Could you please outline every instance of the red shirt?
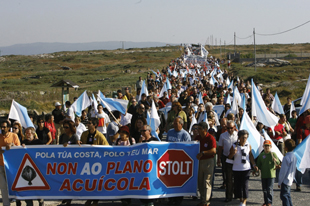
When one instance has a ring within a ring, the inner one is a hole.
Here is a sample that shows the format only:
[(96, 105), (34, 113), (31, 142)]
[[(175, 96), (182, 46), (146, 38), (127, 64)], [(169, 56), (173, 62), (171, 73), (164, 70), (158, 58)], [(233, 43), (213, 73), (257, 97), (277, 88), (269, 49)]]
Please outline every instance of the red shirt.
[(55, 126), (53, 122), (51, 123), (47, 122), (43, 123), (45, 124), (45, 127), (49, 129), (51, 133), (52, 139), (54, 140), (56, 136), (56, 130)]
[[(283, 138), (283, 132), (284, 126), (282, 124), (278, 124), (274, 127), (274, 131), (275, 133), (272, 137), (271, 135), (271, 139), (275, 140), (279, 140)], [(280, 135), (279, 135), (275, 132), (277, 131), (281, 133)], [(269, 131), (271, 131), (271, 128), (269, 128)]]
[(304, 140), (310, 133), (310, 129), (308, 129), (308, 128), (304, 126), (305, 127), (301, 127), (298, 131), (297, 129), (297, 139), (301, 139)]
[[(216, 146), (216, 141), (214, 137), (210, 134), (208, 132), (206, 136), (202, 138), (200, 135), (196, 136), (195, 140), (198, 140), (200, 143), (200, 152), (209, 150), (215, 148), (216, 148), (217, 144)], [(214, 155), (205, 155), (207, 154), (203, 155), (200, 159), (201, 160), (207, 159), (214, 158)]]

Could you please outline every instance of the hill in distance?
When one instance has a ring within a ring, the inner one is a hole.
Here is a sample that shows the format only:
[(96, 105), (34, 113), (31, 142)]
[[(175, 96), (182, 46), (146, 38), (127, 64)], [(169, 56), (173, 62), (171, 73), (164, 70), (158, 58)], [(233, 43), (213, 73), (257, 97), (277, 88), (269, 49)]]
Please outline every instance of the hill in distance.
[[(100, 42), (78, 43), (61, 43), (57, 42), (53, 43), (44, 43), (40, 42), (27, 44), (17, 44), (9, 46), (4, 47), (0, 47), (0, 56), (9, 55), (33, 55), (47, 53), (51, 53), (63, 51), (76, 51), (99, 50), (113, 50), (121, 48), (123, 46), (121, 41), (109, 41), (107, 42)], [(166, 46), (168, 43), (158, 42), (135, 42), (125, 41), (124, 44), (124, 49), (133, 48), (138, 48), (159, 47)]]

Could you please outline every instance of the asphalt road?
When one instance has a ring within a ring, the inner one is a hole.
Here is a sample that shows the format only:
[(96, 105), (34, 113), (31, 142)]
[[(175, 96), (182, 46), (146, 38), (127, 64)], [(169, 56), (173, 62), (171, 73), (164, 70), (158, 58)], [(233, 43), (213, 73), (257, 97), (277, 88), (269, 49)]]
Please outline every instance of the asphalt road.
[[(295, 184), (292, 185), (291, 195), (292, 199), (294, 205), (310, 205), (310, 173), (306, 172), (303, 176), (304, 185), (303, 183), (301, 192), (295, 192)], [(213, 192), (213, 196), (211, 202), (211, 206), (239, 205), (239, 200), (236, 199), (231, 202), (227, 203), (224, 202), (225, 196), (225, 190), (219, 188), (222, 183), (221, 173), (219, 168), (216, 168), (215, 179)], [(249, 196), (248, 200), (247, 205), (253, 205), (257, 206), (263, 204), (263, 193), (262, 193), (260, 177), (251, 176), (249, 183)], [(274, 185), (274, 197), (273, 206), (281, 206), (282, 204), (280, 197), (280, 189), (278, 189), (276, 182)], [(188, 206), (194, 206), (198, 204), (200, 200), (194, 200), (190, 197), (185, 197), (181, 205)], [(99, 201), (100, 206), (106, 205), (121, 206), (121, 201), (117, 200), (118, 201)], [(59, 205), (62, 201), (49, 200), (45, 200), (45, 206), (54, 206)], [(85, 201), (77, 200), (78, 201), (72, 200), (72, 206), (83, 206)], [(132, 206), (137, 206), (143, 204), (138, 200), (132, 200)], [(161, 199), (162, 203), (155, 203), (155, 205), (166, 205), (166, 199)], [(34, 200), (34, 205), (38, 206), (38, 202)], [(10, 205), (15, 206), (15, 201)], [(22, 202), (22, 205), (25, 206), (25, 202)]]

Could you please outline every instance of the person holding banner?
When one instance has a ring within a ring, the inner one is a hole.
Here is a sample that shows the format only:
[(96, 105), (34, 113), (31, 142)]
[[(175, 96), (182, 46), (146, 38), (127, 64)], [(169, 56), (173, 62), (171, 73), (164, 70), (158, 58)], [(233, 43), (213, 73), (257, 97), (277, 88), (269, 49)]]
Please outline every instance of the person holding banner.
[[(82, 133), (80, 141), (77, 142), (80, 144), (101, 145), (109, 145), (104, 135), (96, 129), (98, 125), (99, 122), (97, 118), (91, 117), (88, 123), (88, 130)], [(97, 206), (99, 200), (88, 200), (85, 202), (85, 206)]]
[(247, 130), (240, 130), (238, 133), (238, 142), (234, 143), (231, 148), (230, 151), (227, 162), (229, 162), (233, 163), (233, 168), (232, 168), (234, 175), (234, 181), (239, 184), (235, 184), (235, 198), (240, 198), (240, 206), (245, 206), (248, 196), (248, 184), (251, 167), (251, 162), (255, 169), (257, 169), (253, 155), (251, 151), (252, 150), (251, 146), (247, 141), (248, 136), (249, 138), (249, 134)]
[(216, 141), (214, 137), (208, 132), (208, 124), (205, 122), (200, 122), (198, 125), (198, 130), (199, 136), (196, 136), (195, 140), (200, 142), (200, 153), (198, 153), (196, 157), (199, 161), (198, 180), (198, 188), (201, 196), (201, 200), (200, 204), (197, 205), (200, 206), (209, 206), (212, 190), (212, 184), (214, 169), (214, 157), (216, 153)]
[(18, 136), (15, 134), (9, 131), (10, 129), (10, 123), (8, 120), (4, 120), (6, 121), (1, 122), (1, 127), (0, 142), (0, 187), (2, 196), (2, 200), (3, 206), (10, 206), (10, 203), (8, 193), (8, 187), (5, 172), (4, 165), (3, 154), (1, 154), (5, 151), (1, 149), (1, 147), (5, 146), (8, 150), (11, 146), (20, 146), (20, 142)]
[[(178, 117), (175, 118), (173, 124), (173, 129), (170, 129), (167, 134), (167, 142), (184, 142), (191, 141), (191, 138), (189, 133), (183, 129), (184, 122), (182, 118), (178, 116)], [(181, 204), (183, 200), (183, 196), (178, 196), (180, 197), (175, 197), (169, 198), (168, 205), (179, 205)], [(179, 104), (178, 101), (177, 103)]]

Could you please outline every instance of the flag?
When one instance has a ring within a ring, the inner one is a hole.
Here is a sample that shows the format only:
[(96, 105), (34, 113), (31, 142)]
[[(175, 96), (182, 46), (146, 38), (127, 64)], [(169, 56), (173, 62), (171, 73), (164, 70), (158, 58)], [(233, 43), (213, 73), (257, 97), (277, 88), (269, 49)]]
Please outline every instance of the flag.
[(276, 112), (279, 114), (284, 114), (283, 108), (280, 101), (278, 96), (277, 93), (277, 91), (274, 97), (274, 101), (272, 103), (271, 108)]
[(232, 106), (226, 113), (225, 117), (228, 117), (226, 116), (230, 113), (233, 113), (236, 117), (236, 115), (238, 112), (238, 107), (237, 98), (235, 97), (234, 96)]
[[(306, 87), (301, 100), (300, 103), (300, 105), (304, 105), (304, 104), (306, 100), (309, 95), (310, 89), (310, 75), (309, 75)], [(301, 114), (300, 112), (299, 114)]]
[(204, 104), (202, 96), (202, 93), (200, 91), (199, 96), (199, 104)]
[(226, 79), (226, 84), (229, 85), (230, 85), (230, 81), (228, 76)]
[(271, 138), (269, 136), (265, 130), (263, 128), (263, 134), (265, 138), (265, 140), (270, 140), (272, 145), (271, 151), (276, 153), (277, 156), (282, 163), (283, 158), (283, 154), (282, 153), (278, 148)]
[(155, 77), (159, 75), (155, 72), (156, 71), (151, 70), (155, 75)]
[(310, 108), (310, 95), (308, 95), (306, 100), (304, 102), (301, 109), (300, 108), (299, 115), (303, 115), (301, 114), (303, 113), (308, 109)]
[(26, 128), (31, 127), (35, 128), (27, 112), (27, 108), (23, 106), (18, 103), (13, 99), (12, 102), (11, 109), (10, 107), (10, 112), (8, 118), (16, 120), (20, 122), (23, 128)]
[(241, 102), (240, 107), (243, 108), (244, 111), (246, 111), (246, 98), (244, 93), (240, 94), (241, 96)]
[(167, 97), (169, 100), (168, 92), (166, 84), (164, 84), (160, 92), (159, 97), (159, 98), (163, 97), (165, 91), (167, 93)]
[(275, 115), (268, 111), (262, 98), (258, 90), (254, 84), (253, 79), (251, 80), (252, 84), (252, 98), (251, 96), (252, 102), (252, 116), (256, 116), (258, 121), (265, 125), (266, 126), (272, 128), (278, 123), (278, 119)]
[(100, 98), (105, 98), (105, 94), (104, 96), (103, 94), (99, 89), (98, 92), (98, 96), (102, 97)]
[(168, 78), (166, 80), (167, 90), (172, 89), (172, 87)]
[(151, 111), (149, 112), (147, 112), (147, 121), (148, 125), (152, 128), (151, 135), (154, 136), (160, 141), (160, 140), (156, 131), (158, 128), (160, 124), (160, 120), (158, 114), (154, 101), (152, 99), (152, 104)]
[(173, 77), (174, 75), (177, 79), (178, 76), (178, 73), (175, 69), (173, 72)]
[(310, 141), (309, 137), (310, 135), (309, 135), (294, 149), (294, 153), (297, 158), (297, 162), (296, 166), (298, 170), (302, 173), (304, 173), (307, 168), (310, 168)]
[[(140, 93), (138, 101), (142, 100), (141, 99), (142, 94), (145, 93), (146, 95), (147, 96), (148, 96), (148, 92), (147, 87), (145, 83), (145, 80), (143, 80), (143, 82)], [(168, 82), (168, 79), (167, 80)]]
[(257, 130), (247, 113), (248, 112), (244, 112), (241, 124), (240, 125), (240, 130), (247, 130), (249, 134), (247, 141), (251, 146), (252, 148), (252, 150), (251, 150), (254, 157), (256, 159), (263, 149), (264, 138), (263, 140), (263, 138)]
[[(96, 108), (98, 108), (98, 104), (97, 100), (94, 95), (93, 93), (92, 96), (92, 100), (93, 104), (92, 104), (96, 114), (98, 113), (98, 109)], [(100, 91), (99, 89), (99, 91), (98, 94)]]
[(196, 120), (195, 115), (193, 112), (192, 116), (191, 123), (189, 130), (190, 135), (191, 134), (193, 125), (197, 123), (197, 118)]
[(230, 94), (227, 95), (229, 96), (227, 96), (225, 104), (230, 104), (231, 106), (231, 101), (232, 103), (230, 96)]
[(291, 102), (290, 111), (290, 113), (289, 117), (292, 118), (292, 111), (296, 110), (294, 103), (295, 102)]
[(240, 106), (241, 106), (241, 100), (242, 102), (241, 97), (241, 96), (237, 87), (238, 86), (235, 86), (233, 92), (233, 102), (236, 97), (237, 104)]
[(123, 114), (125, 114), (127, 110), (127, 106), (129, 101), (127, 100), (118, 99), (112, 98), (103, 98), (99, 97), (100, 101), (105, 107), (106, 108), (111, 112), (116, 110), (122, 113)]
[(71, 106), (76, 115), (80, 117), (82, 115), (82, 111), (88, 107), (91, 106), (91, 102), (87, 94), (86, 89), (79, 97)]

